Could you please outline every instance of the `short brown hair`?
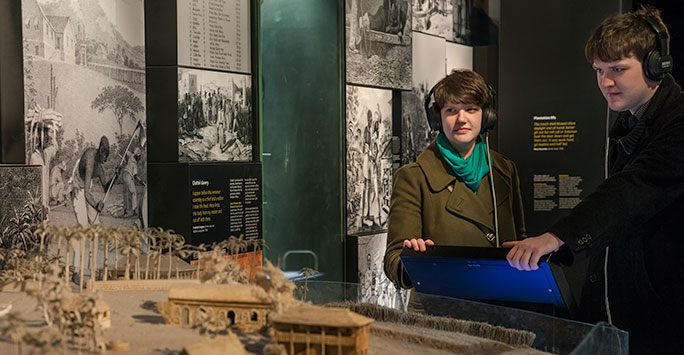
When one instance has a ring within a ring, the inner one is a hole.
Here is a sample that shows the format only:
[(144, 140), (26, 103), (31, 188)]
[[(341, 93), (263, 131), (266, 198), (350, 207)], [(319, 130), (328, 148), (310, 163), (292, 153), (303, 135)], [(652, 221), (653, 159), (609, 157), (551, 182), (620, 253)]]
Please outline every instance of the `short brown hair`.
[(642, 63), (649, 52), (657, 47), (657, 41), (655, 32), (643, 17), (649, 17), (661, 25), (669, 35), (667, 28), (663, 22), (657, 9), (643, 7), (635, 12), (615, 15), (605, 19), (596, 29), (589, 38), (585, 47), (585, 57), (591, 63), (597, 59), (603, 62), (613, 62), (627, 57), (634, 56)]
[(484, 108), (491, 104), (489, 92), (489, 88), (483, 77), (478, 73), (468, 70), (453, 70), (450, 74), (441, 80), (435, 85), (434, 92), (435, 101), (439, 107), (444, 107), (446, 104), (453, 103), (474, 104)]

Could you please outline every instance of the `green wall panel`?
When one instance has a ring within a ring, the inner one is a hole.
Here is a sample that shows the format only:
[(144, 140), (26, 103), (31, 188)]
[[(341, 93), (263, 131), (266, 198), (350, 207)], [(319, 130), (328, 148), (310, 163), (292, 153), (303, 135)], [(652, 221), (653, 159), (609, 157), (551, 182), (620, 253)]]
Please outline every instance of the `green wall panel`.
[[(342, 280), (344, 267), (343, 184), (342, 104), (341, 58), (343, 39), (340, 23), (340, 7), (337, 1), (323, 0), (264, 0), (260, 10), (261, 16), (262, 127), (264, 222), (264, 237), (270, 248), (266, 250), (266, 257), (275, 262), (289, 250), (311, 250), (318, 256), (318, 268), (328, 280)], [(312, 257), (305, 255), (287, 257), (286, 270), (297, 270), (303, 266), (313, 267)]]

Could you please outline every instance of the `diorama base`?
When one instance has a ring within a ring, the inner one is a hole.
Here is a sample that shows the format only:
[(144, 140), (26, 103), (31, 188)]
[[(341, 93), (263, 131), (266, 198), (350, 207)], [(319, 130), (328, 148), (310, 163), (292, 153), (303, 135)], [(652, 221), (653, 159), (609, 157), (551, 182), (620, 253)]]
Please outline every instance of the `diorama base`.
[[(181, 352), (184, 347), (207, 341), (208, 337), (200, 334), (198, 330), (174, 325), (167, 325), (154, 304), (168, 299), (168, 291), (100, 291), (111, 310), (111, 328), (105, 329), (104, 336), (108, 343), (129, 343), (127, 354), (149, 354), (153, 353), (174, 354)], [(519, 348), (500, 342), (459, 333), (386, 322), (376, 322), (371, 325), (370, 354), (394, 355), (401, 353), (442, 354), (528, 354), (533, 355), (546, 353), (527, 347)], [(18, 312), (27, 322), (29, 329), (45, 326), (40, 312), (36, 311), (35, 301), (22, 292), (6, 292), (0, 292), (0, 305), (12, 304), (12, 310)], [(264, 346), (273, 342), (267, 334), (258, 332), (245, 334), (237, 334), (247, 353), (259, 354), (263, 352)], [(14, 343), (0, 340), (0, 354), (15, 354), (18, 350)], [(24, 345), (22, 352), (29, 353), (28, 346)]]

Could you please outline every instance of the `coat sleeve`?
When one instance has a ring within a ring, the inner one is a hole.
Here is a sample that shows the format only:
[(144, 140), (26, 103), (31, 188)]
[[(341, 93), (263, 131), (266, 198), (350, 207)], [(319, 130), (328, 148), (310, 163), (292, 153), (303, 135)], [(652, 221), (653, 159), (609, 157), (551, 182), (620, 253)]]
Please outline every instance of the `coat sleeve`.
[(516, 166), (511, 160), (511, 179), (512, 213), (514, 220), (514, 225), (516, 233), (516, 239), (519, 240), (526, 238), (526, 229), (524, 219), (524, 214), (523, 205), (520, 188), (520, 183), (518, 171)]
[(652, 219), (677, 200), (684, 197), (684, 117), (678, 117), (671, 120), (661, 129), (654, 133), (654, 137), (638, 155), (619, 172), (608, 178), (590, 195), (573, 209), (570, 214), (553, 225), (549, 230), (566, 243), (576, 256), (583, 256), (601, 251), (605, 247), (614, 243), (620, 243), (621, 239), (644, 228)]
[(422, 173), (417, 165), (408, 165), (398, 169), (394, 176), (390, 206), (388, 226), (387, 246), (384, 259), (384, 267), (386, 276), (396, 284), (404, 288), (411, 288), (411, 283), (401, 264), (400, 255), (403, 248), (404, 239), (420, 238), (422, 231), (422, 195), (420, 186)]

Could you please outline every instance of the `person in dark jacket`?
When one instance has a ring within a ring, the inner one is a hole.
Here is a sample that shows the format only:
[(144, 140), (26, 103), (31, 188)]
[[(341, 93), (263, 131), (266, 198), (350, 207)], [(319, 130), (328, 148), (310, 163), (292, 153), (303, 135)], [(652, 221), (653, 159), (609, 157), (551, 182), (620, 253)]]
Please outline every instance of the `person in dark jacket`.
[(572, 210), (570, 214), (555, 223), (541, 236), (503, 244), (511, 249), (508, 255), (509, 264), (521, 270), (537, 269), (540, 256), (559, 249), (565, 244), (575, 259), (590, 256), (590, 266), (580, 305), (580, 320), (593, 322), (607, 320), (619, 328), (629, 331), (630, 354), (668, 354), (684, 352), (684, 231), (681, 226), (684, 209), (684, 94), (671, 75), (667, 74), (672, 65), (668, 50), (668, 32), (656, 9), (641, 9), (633, 13), (615, 15), (604, 20), (591, 36), (586, 44), (585, 53), (596, 73), (598, 85), (611, 110), (621, 112), (609, 132), (608, 177), (597, 189)]

